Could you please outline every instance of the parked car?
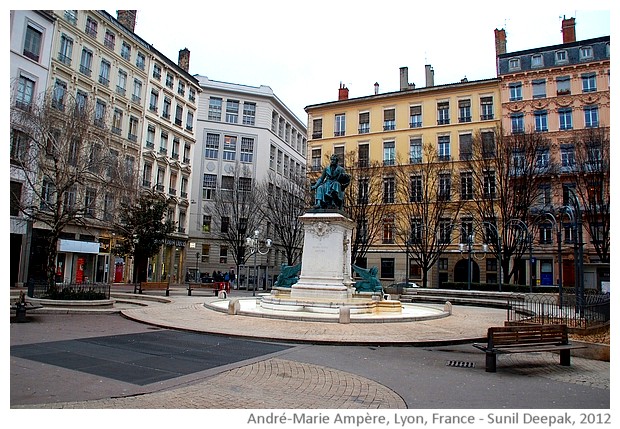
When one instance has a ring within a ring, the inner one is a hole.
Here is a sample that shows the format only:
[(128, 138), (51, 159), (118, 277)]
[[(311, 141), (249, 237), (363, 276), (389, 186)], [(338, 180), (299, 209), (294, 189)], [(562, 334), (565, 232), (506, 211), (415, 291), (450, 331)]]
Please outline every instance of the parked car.
[(396, 282), (398, 283), (393, 283), (389, 285), (385, 288), (384, 289), (386, 293), (398, 294), (402, 294), (405, 288), (416, 288), (420, 287), (417, 283), (413, 282)]

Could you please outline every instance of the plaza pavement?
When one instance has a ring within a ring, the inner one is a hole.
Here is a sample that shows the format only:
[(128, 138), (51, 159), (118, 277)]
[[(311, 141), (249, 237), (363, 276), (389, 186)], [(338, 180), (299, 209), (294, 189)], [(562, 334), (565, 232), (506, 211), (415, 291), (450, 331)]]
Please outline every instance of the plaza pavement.
[[(173, 381), (139, 388), (110, 383), (109, 388), (81, 396), (87, 400), (75, 400), (75, 389), (99, 378), (99, 383), (108, 386), (100, 377), (91, 377), (67, 370), (56, 370), (57, 379), (49, 382), (55, 385), (70, 374), (78, 380), (68, 388), (65, 401), (61, 395), (45, 401), (11, 402), (11, 408), (131, 409), (227, 408), (262, 409), (314, 408), (319, 409), (389, 409), (442, 407), (455, 408), (609, 408), (610, 363), (573, 357), (571, 367), (561, 367), (557, 356), (549, 353), (535, 353), (499, 356), (498, 373), (484, 373), (484, 354), (476, 351), (468, 343), (484, 338), (488, 327), (502, 325), (506, 317), (505, 310), (454, 305), (451, 317), (426, 321), (387, 323), (321, 323), (305, 321), (288, 321), (226, 314), (208, 309), (203, 303), (217, 299), (208, 294), (195, 293), (190, 297), (180, 288), (165, 299), (155, 291), (141, 298), (141, 306), (119, 303), (116, 308), (125, 318), (140, 323), (132, 324), (127, 320), (109, 328), (88, 324), (89, 314), (99, 318), (110, 311), (86, 310), (77, 317), (84, 322), (63, 324), (61, 315), (68, 311), (58, 309), (41, 312), (41, 317), (50, 317), (54, 328), (36, 331), (25, 324), (11, 324), (11, 345), (24, 344), (107, 334), (146, 330), (150, 326), (161, 328), (298, 344), (290, 350), (183, 377)], [(33, 371), (37, 366), (11, 356), (11, 376)], [(471, 363), (477, 366), (475, 374), (464, 368), (445, 368), (449, 359), (457, 365)], [(425, 398), (410, 389), (412, 384), (428, 390)], [(505, 403), (501, 397), (510, 386), (510, 396), (519, 400)], [(248, 297), (252, 293), (234, 290), (232, 296)], [(547, 400), (531, 395), (532, 389), (551, 398)], [(480, 391), (480, 381), (488, 384)]]

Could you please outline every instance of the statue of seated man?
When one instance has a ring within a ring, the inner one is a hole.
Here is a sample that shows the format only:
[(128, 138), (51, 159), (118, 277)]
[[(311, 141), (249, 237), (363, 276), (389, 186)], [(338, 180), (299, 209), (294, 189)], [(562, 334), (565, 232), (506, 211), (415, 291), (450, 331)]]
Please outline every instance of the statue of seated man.
[(324, 168), (321, 176), (314, 185), (310, 186), (312, 190), (316, 190), (315, 197), (315, 209), (322, 208), (322, 209), (331, 208), (342, 209), (344, 200), (344, 191), (349, 184), (351, 179), (350, 175), (347, 174), (342, 166), (338, 165), (338, 156), (334, 153), (330, 159), (330, 165)]
[(298, 274), (301, 269), (301, 263), (293, 266), (288, 266), (283, 263), (281, 266), (281, 271), (276, 280), (275, 285), (277, 287), (284, 287), (289, 288), (293, 285), (297, 283), (299, 279)]

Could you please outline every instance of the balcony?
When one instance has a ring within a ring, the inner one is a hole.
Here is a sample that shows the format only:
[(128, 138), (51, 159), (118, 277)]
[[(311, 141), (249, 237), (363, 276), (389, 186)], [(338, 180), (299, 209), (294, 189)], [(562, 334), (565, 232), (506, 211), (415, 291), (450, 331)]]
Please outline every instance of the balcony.
[(120, 86), (117, 86), (116, 88), (116, 92), (120, 95), (125, 96), (126, 94), (126, 89)]
[(68, 66), (71, 66), (72, 58), (61, 53), (59, 53), (57, 58), (59, 62), (60, 62)]

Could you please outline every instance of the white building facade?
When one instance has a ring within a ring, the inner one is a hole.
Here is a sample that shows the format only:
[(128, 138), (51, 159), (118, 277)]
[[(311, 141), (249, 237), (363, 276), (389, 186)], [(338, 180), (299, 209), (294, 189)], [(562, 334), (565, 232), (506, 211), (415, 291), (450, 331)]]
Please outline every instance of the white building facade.
[[(227, 250), (227, 245), (217, 238), (211, 227), (219, 219), (213, 219), (213, 213), (209, 208), (222, 178), (240, 167), (249, 172), (254, 187), (271, 176), (283, 180), (305, 176), (307, 141), (305, 124), (280, 100), (268, 86), (254, 87), (210, 80), (203, 76), (197, 76), (201, 86), (196, 122), (196, 148), (192, 162), (191, 209), (189, 235), (188, 267), (194, 275), (197, 268), (200, 273), (211, 273), (215, 271), (228, 272), (236, 265)], [(269, 286), (279, 271), (280, 264), (285, 261), (276, 241), (268, 254), (258, 258), (260, 286)], [(239, 276), (241, 280), (248, 276), (248, 270), (254, 269), (252, 260), (249, 267), (240, 267)], [(268, 233), (268, 226), (260, 229), (262, 234)]]

